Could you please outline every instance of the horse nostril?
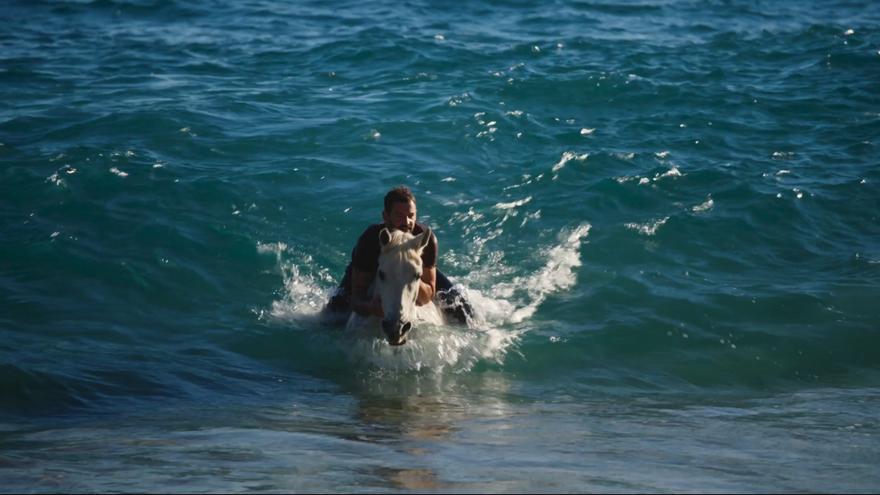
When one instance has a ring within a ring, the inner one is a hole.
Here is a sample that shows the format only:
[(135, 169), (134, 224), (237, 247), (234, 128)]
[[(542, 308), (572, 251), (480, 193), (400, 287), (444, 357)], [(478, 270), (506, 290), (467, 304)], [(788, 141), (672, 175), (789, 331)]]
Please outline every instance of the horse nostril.
[(401, 334), (404, 334), (410, 331), (412, 327), (412, 326), (411, 322), (406, 322), (402, 325), (401, 330)]

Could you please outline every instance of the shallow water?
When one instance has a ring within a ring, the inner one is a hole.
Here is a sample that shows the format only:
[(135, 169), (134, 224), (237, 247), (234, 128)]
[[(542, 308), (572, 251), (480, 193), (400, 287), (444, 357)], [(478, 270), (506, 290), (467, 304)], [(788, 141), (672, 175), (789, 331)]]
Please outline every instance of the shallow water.
[[(880, 341), (876, 303), (880, 298), (880, 165), (876, 148), (880, 127), (880, 8), (869, 2), (599, 2), (347, 3), (104, 1), (7, 2), (0, 24), (0, 408), (0, 491), (83, 491), (830, 492), (877, 492)], [(382, 195), (400, 182), (413, 187), (421, 220), (439, 235), (441, 269), (466, 293), (478, 313), (471, 327), (423, 327), (400, 349), (344, 332), (341, 323), (324, 321), (316, 314), (340, 278), (358, 234), (380, 218)]]

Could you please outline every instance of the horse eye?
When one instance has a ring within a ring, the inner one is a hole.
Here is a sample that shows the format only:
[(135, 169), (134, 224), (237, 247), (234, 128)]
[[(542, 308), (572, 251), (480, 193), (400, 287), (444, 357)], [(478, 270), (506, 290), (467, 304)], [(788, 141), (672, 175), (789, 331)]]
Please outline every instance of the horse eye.
[(421, 274), (417, 273), (415, 275), (415, 279), (419, 279), (421, 278)]
[(379, 277), (381, 281), (384, 281), (385, 279), (385, 273), (383, 271), (379, 271)]

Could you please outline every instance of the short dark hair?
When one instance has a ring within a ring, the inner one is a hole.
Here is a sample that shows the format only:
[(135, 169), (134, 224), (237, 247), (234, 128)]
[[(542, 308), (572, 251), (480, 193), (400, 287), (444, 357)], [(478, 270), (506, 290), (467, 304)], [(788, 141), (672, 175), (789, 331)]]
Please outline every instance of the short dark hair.
[(393, 204), (397, 202), (412, 202), (415, 204), (415, 198), (412, 192), (408, 187), (401, 185), (392, 189), (385, 195), (384, 202), (384, 208), (386, 212), (390, 212), (393, 208)]

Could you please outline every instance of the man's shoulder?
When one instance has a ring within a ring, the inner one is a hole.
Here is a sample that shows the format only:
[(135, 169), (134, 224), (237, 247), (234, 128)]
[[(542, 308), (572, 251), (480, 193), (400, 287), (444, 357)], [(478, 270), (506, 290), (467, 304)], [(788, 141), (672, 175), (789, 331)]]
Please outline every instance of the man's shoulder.
[(356, 247), (362, 248), (367, 246), (371, 247), (375, 244), (378, 247), (379, 237), (379, 233), (385, 225), (381, 224), (373, 224), (367, 227), (358, 238), (357, 245)]
[[(413, 235), (418, 235), (429, 229), (426, 225), (420, 223), (416, 223), (412, 231)], [(434, 234), (433, 229), (431, 229), (432, 231), (432, 235)]]
[(372, 224), (367, 227), (363, 232), (360, 237), (361, 238), (374, 237), (378, 238), (379, 233), (384, 226), (384, 224), (380, 223), (378, 224)]

